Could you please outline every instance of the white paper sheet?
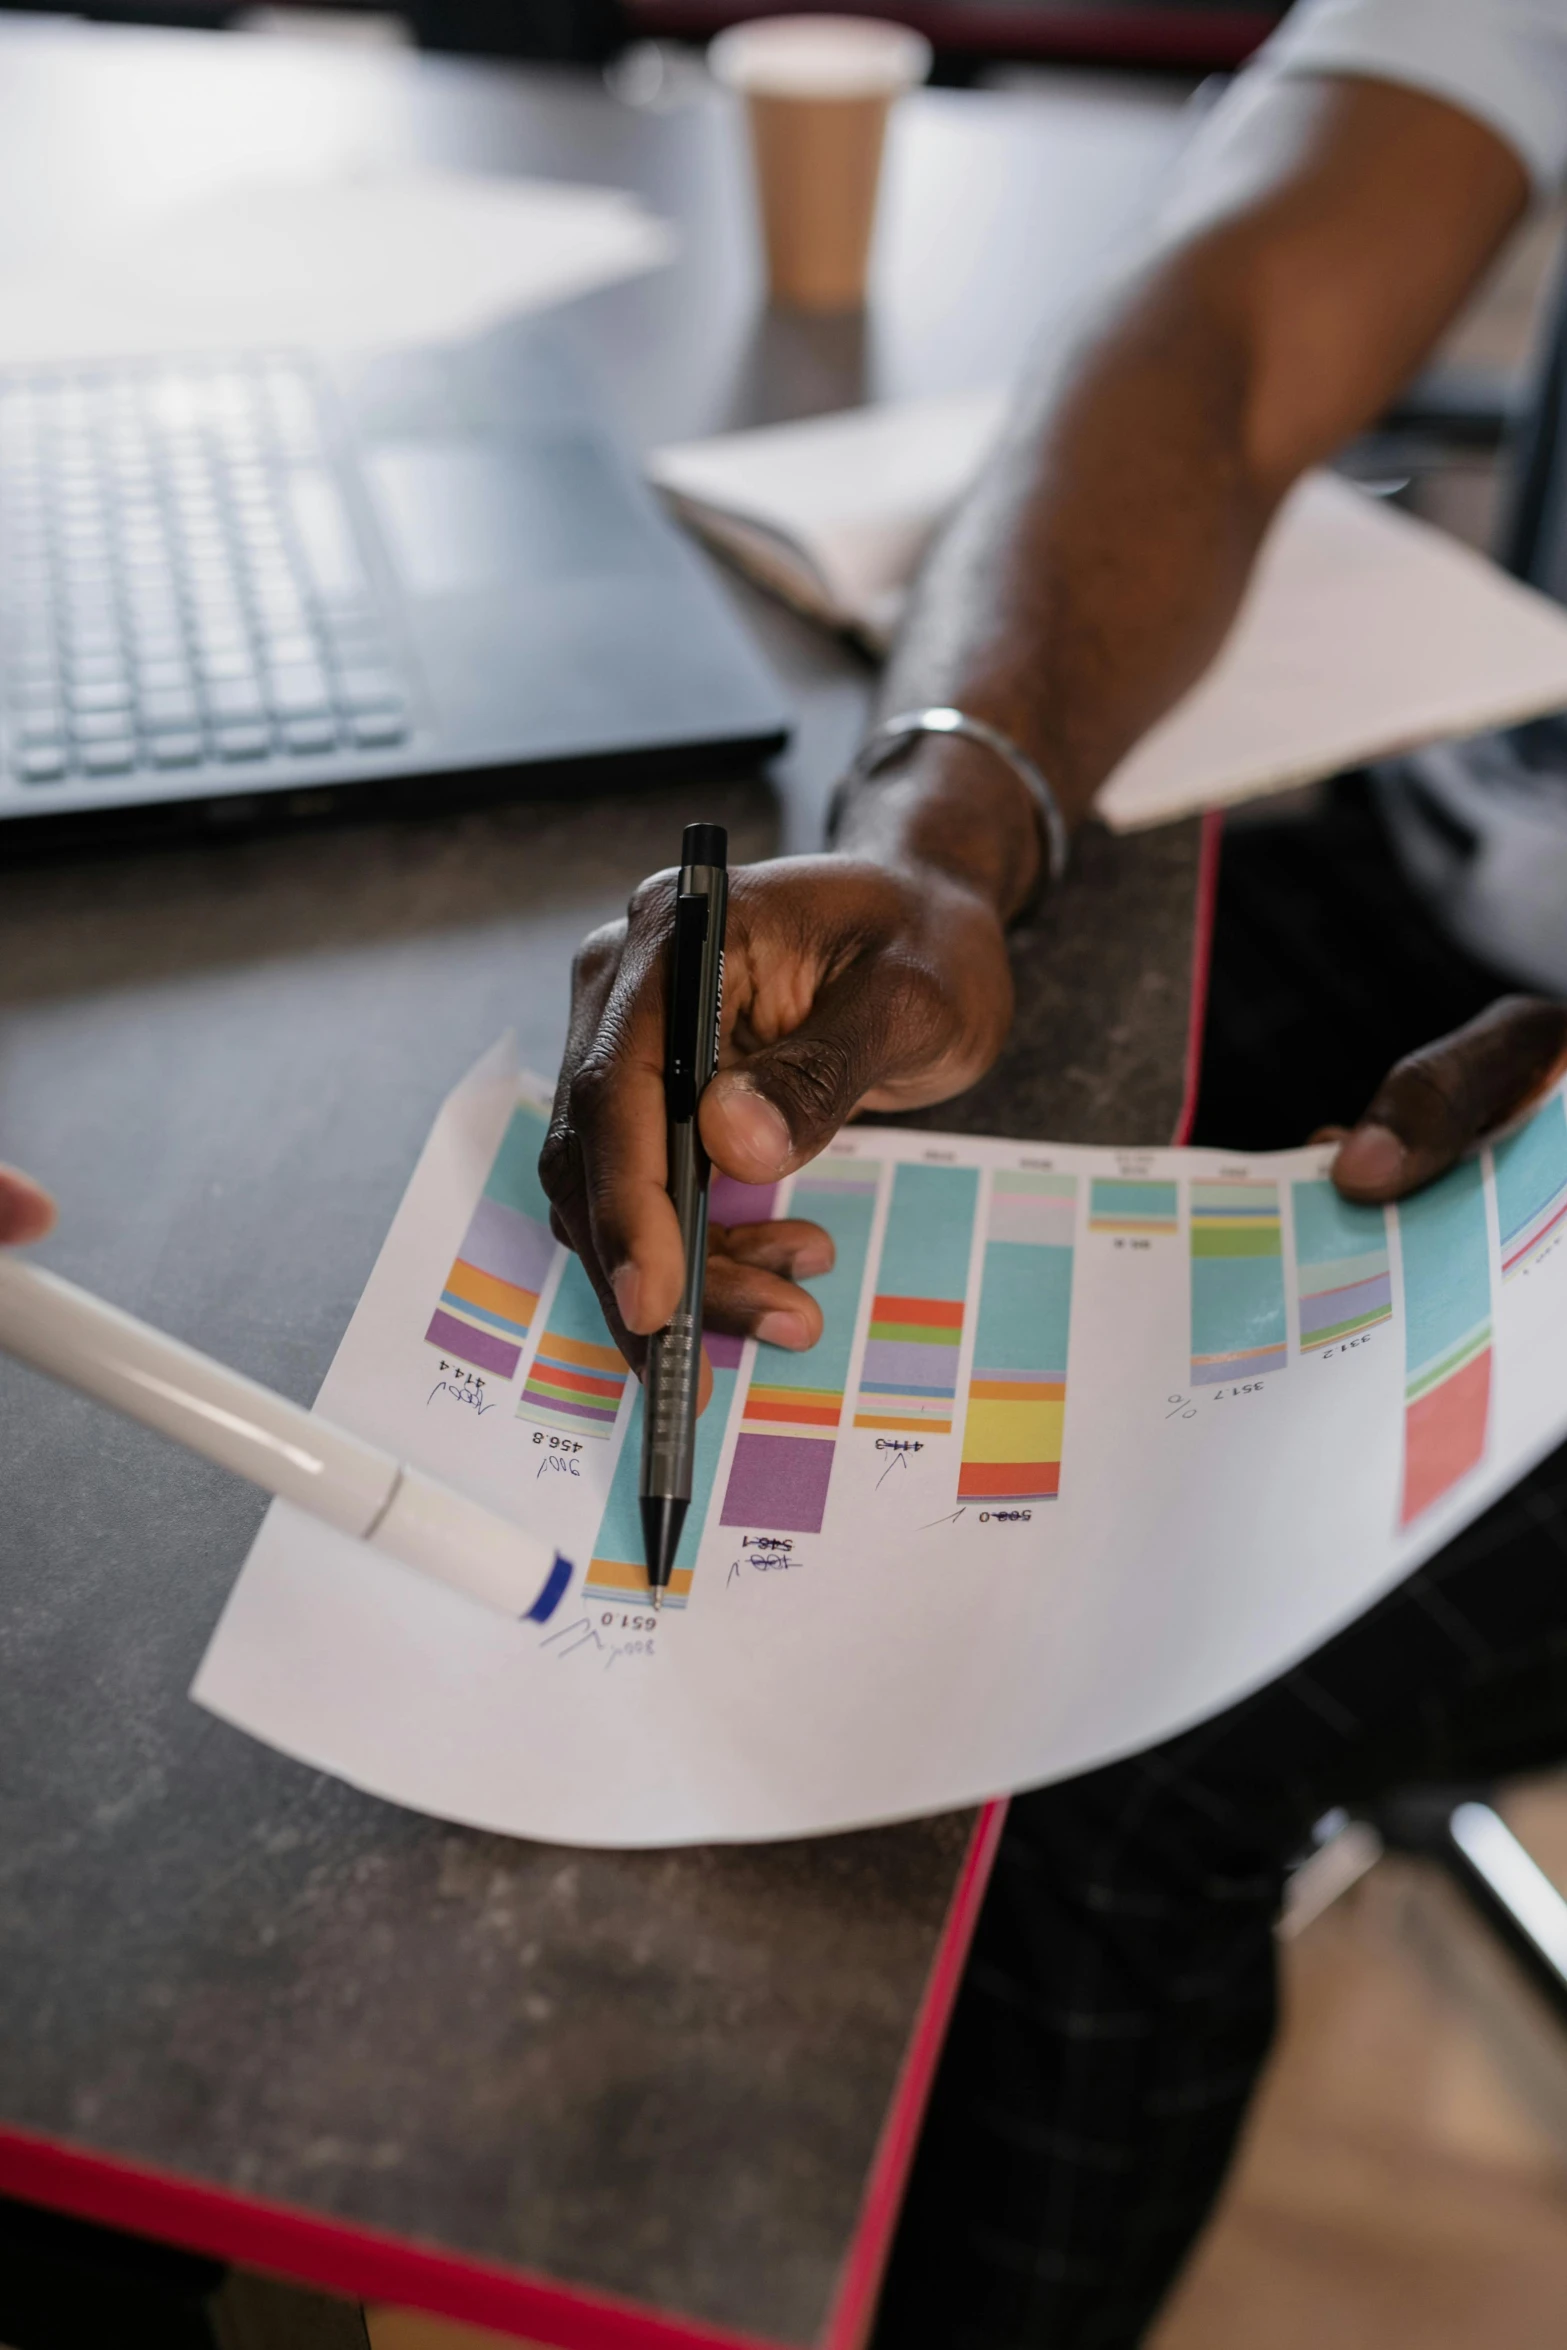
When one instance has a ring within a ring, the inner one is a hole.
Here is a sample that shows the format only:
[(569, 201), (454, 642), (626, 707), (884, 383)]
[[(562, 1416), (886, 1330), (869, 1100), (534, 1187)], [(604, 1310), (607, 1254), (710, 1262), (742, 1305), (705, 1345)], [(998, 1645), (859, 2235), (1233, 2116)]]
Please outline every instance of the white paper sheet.
[(1509, 724), (1567, 705), (1567, 613), (1463, 544), (1327, 473), (1299, 483), (1273, 526), (1229, 641), (1198, 686), (1131, 751), (1098, 794), (1097, 810), (1117, 830), (1129, 830), (1302, 783), (1423, 743)]
[[(580, 1267), (548, 1242), (534, 1170), (543, 1104), (498, 1048), (444, 1107), (320, 1396), (321, 1409), (530, 1524), (575, 1562), (571, 1586), (547, 1621), (511, 1623), (275, 1503), (238, 1582), (194, 1686), (204, 1706), (289, 1753), (397, 1802), (490, 1829), (571, 1843), (632, 1846), (796, 1836), (944, 1808), (1094, 1765), (1192, 1723), (1302, 1656), (1470, 1519), (1567, 1431), (1567, 1113), (1559, 1090), (1516, 1136), (1398, 1214), (1343, 1215), (1322, 1178), (1323, 1148), (1248, 1160), (1195, 1151), (1117, 1152), (857, 1129), (793, 1181), (791, 1207), (835, 1229), (839, 1268), (820, 1285), (827, 1331), (812, 1356), (721, 1346), (699, 1447), (699, 1493), (663, 1614), (644, 1603), (633, 1507), (639, 1401), (595, 1317), (581, 1316)], [(718, 1211), (737, 1221), (773, 1203), (731, 1191)]]
[(293, 346), (328, 350), (402, 347), (470, 336), (512, 314), (544, 308), (671, 260), (675, 232), (623, 190), (419, 168), (324, 182), (257, 181), (134, 222), (118, 240), (48, 256), (24, 274), (0, 279), (0, 363)]
[[(699, 531), (753, 572), (765, 565), (769, 536), (780, 562), (764, 583), (831, 625), (856, 629), (874, 646), (885, 647), (898, 625), (910, 581), (934, 529), (967, 490), (1000, 433), (1011, 399), (1002, 387), (976, 392), (889, 403), (662, 448), (649, 458), (649, 475)], [(753, 526), (763, 535), (752, 542), (725, 532), (725, 525)]]
[[(1328, 473), (1315, 473), (1296, 488), (1273, 525), (1240, 616), (1216, 662), (1187, 698), (1134, 748), (1098, 794), (1097, 811), (1115, 830), (1130, 830), (1306, 782), (1423, 743), (1507, 724), (1567, 706), (1567, 613), (1456, 541)], [(913, 572), (932, 533), (977, 473), (1005, 420), (1006, 396), (988, 392), (875, 407), (658, 451), (650, 462), (652, 478), (675, 497), (680, 512), (733, 558), (807, 609), (885, 645), (895, 629)]]

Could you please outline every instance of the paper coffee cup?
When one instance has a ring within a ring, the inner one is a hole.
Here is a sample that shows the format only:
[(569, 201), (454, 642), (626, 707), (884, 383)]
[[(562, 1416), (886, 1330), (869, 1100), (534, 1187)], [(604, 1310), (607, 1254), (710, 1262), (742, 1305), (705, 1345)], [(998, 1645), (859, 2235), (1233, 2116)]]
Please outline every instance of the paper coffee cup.
[(930, 44), (915, 31), (883, 20), (822, 15), (751, 20), (728, 29), (711, 44), (707, 59), (716, 79), (745, 96), (772, 298), (785, 305), (824, 312), (852, 310), (863, 304), (887, 115), (895, 99), (925, 79), (931, 60)]

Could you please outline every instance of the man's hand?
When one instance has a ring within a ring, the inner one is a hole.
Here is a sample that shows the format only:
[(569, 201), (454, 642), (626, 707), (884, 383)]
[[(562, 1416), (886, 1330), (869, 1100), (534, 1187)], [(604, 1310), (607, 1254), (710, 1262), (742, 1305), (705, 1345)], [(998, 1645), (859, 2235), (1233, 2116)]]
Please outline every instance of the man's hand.
[(1469, 1146), (1524, 1107), (1567, 1064), (1567, 1006), (1536, 998), (1518, 996), (1501, 999), (1477, 1019), (1396, 1064), (1338, 1151), (1331, 1174), (1342, 1195), (1357, 1202), (1376, 1203), (1402, 1198), (1448, 1170)]
[(20, 1245), (45, 1237), (55, 1221), (54, 1205), (48, 1194), (26, 1176), (10, 1168), (0, 1166), (0, 1244)]
[[(973, 1082), (1000, 1049), (1012, 1012), (1012, 987), (1001, 922), (986, 898), (960, 881), (921, 867), (899, 869), (843, 855), (786, 859), (733, 871), (730, 884), (720, 1069), (701, 1100), (701, 1135), (716, 1168), (749, 1184), (768, 1185), (816, 1155), (857, 1108), (905, 1109), (946, 1098)], [(578, 954), (568, 1043), (541, 1169), (557, 1235), (580, 1254), (618, 1341), (634, 1363), (677, 1305), (683, 1270), (678, 1224), (666, 1191), (665, 980), (676, 877), (664, 872), (638, 889), (625, 920), (591, 936)], [(829, 1269), (832, 1243), (818, 1227), (798, 1220), (714, 1232), (706, 1308), (712, 1326), (796, 1349), (820, 1335), (821, 1313), (799, 1280)]]

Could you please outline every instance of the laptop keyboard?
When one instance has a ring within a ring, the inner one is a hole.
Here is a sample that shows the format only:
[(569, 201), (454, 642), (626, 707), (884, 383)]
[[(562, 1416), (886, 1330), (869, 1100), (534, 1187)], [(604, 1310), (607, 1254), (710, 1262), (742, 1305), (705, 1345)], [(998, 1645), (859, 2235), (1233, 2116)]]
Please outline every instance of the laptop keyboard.
[(154, 365), (0, 377), (0, 751), (10, 781), (45, 796), (50, 786), (121, 782), (127, 775), (333, 756), (356, 759), (401, 744), (409, 728), (408, 699), (385, 618), (338, 481), (310, 375), (295, 361), (267, 358), (245, 363)]

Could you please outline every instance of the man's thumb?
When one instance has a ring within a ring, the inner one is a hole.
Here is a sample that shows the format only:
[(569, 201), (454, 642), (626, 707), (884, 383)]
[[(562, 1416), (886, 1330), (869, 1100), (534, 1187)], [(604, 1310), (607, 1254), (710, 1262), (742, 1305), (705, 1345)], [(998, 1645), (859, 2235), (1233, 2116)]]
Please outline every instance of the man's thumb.
[(787, 1036), (748, 1057), (743, 1064), (719, 1072), (703, 1095), (700, 1117), (703, 1140), (715, 1164), (741, 1181), (759, 1184), (775, 1181), (824, 1149), (882, 1073), (874, 1040), (888, 1025), (875, 1017), (874, 991), (863, 984), (816, 1005), (805, 1022)]
[(1567, 1009), (1543, 999), (1515, 997), (1500, 1000), (1473, 1021), (1398, 1063), (1341, 1145), (1333, 1166), (1333, 1180), (1348, 1198), (1371, 1203), (1401, 1197), (1444, 1173), (1469, 1146), (1512, 1114), (1548, 1079), (1567, 1042)]

